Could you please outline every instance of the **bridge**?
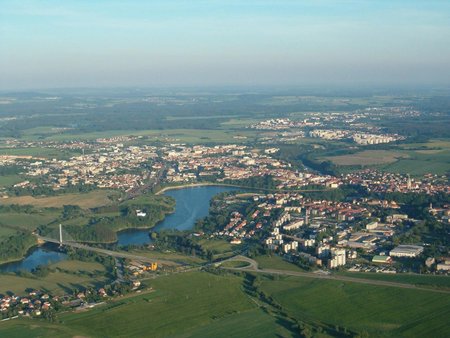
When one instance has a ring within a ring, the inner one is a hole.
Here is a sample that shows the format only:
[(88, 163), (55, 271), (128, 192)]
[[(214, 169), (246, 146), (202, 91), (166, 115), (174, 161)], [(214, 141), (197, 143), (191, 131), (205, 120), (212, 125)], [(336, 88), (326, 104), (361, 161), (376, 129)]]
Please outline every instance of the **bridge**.
[(121, 258), (139, 261), (145, 263), (157, 263), (160, 265), (178, 265), (178, 263), (171, 261), (152, 258), (147, 257), (124, 252), (111, 250), (90, 246), (85, 244), (79, 243), (73, 240), (63, 240), (63, 234), (62, 226), (60, 223), (58, 234), (59, 234), (58, 239), (44, 236), (36, 235), (39, 242), (58, 244), (61, 246), (66, 246), (84, 250), (98, 253), (103, 255), (110, 256), (116, 258)]

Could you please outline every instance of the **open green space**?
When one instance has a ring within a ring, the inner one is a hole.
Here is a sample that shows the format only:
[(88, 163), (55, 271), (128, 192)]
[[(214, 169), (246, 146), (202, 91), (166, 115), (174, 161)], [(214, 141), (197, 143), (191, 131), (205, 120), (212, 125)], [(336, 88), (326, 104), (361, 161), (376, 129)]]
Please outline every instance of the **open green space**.
[(38, 226), (47, 224), (56, 219), (59, 215), (58, 211), (52, 212), (47, 211), (40, 213), (16, 213), (18, 212), (2, 213), (0, 215), (0, 225), (2, 224), (12, 228), (33, 230), (37, 228)]
[(21, 176), (17, 175), (3, 175), (5, 176), (0, 175), (0, 187), (6, 187), (11, 186), (24, 180)]
[[(76, 313), (62, 313), (58, 315), (59, 324), (40, 320), (18, 319), (0, 324), (0, 335), (17, 337), (24, 336), (62, 337), (73, 336), (100, 337), (178, 337), (182, 331), (182, 337), (294, 337), (298, 329), (293, 327), (293, 320), (315, 327), (328, 327), (343, 333), (343, 336), (365, 333), (372, 337), (447, 337), (450, 333), (447, 319), (450, 314), (450, 296), (436, 292), (369, 285), (345, 282), (294, 277), (258, 277), (257, 290), (269, 296), (272, 303), (278, 305), (287, 318), (283, 321), (273, 312), (262, 308), (270, 309), (262, 299), (250, 297), (244, 290), (245, 281), (242, 277), (231, 275), (217, 275), (201, 272), (191, 272), (160, 277), (148, 281), (153, 291), (129, 297), (115, 299), (92, 310)], [(327, 337), (324, 331), (318, 336)]]
[(164, 337), (179, 336), (181, 331), (183, 337), (229, 337), (233, 331), (236, 336), (263, 337), (271, 337), (275, 336), (288, 337), (292, 336), (291, 332), (280, 324), (275, 318), (262, 311), (254, 302), (246, 296), (242, 289), (242, 278), (234, 276), (220, 276), (204, 273), (185, 273), (155, 279), (151, 284), (155, 291), (151, 293), (115, 301), (86, 312), (61, 314), (59, 318), (64, 324), (52, 324), (47, 322), (22, 319), (4, 323), (0, 326), (0, 334), (34, 335), (34, 332), (40, 332), (45, 337), (89, 336), (98, 337)]
[(298, 266), (292, 263), (288, 262), (281, 257), (276, 255), (271, 256), (267, 256), (263, 255), (262, 256), (258, 256), (253, 259), (258, 263), (258, 267), (261, 269), (270, 269), (283, 270), (302, 271), (306, 271)]
[(105, 269), (101, 264), (88, 262), (74, 261), (64, 261), (48, 266), (51, 271), (46, 277), (37, 277), (31, 274), (25, 276), (21, 276), (11, 273), (5, 273), (0, 275), (0, 293), (5, 295), (8, 291), (17, 294), (22, 295), (26, 294), (26, 290), (30, 288), (49, 292), (55, 295), (61, 295), (69, 293), (75, 288), (80, 289), (91, 286), (96, 287), (104, 285), (107, 279), (103, 276)]
[(450, 141), (446, 140), (432, 140), (425, 143), (417, 143), (403, 144), (391, 147), (390, 150), (365, 150), (350, 154), (319, 157), (320, 160), (329, 160), (340, 167), (345, 172), (351, 166), (358, 168), (363, 167), (371, 167), (390, 172), (408, 174), (420, 176), (429, 173), (441, 175), (450, 171)]
[(393, 274), (372, 273), (352, 272), (339, 272), (338, 274), (356, 278), (368, 279), (379, 280), (402, 283), (411, 284), (423, 287), (426, 286), (436, 288), (441, 288), (450, 289), (450, 276), (430, 275), (406, 274), (407, 273)]
[(444, 337), (450, 335), (450, 328), (448, 324), (448, 318), (450, 314), (450, 297), (446, 294), (427, 291), (405, 289), (393, 287), (371, 286), (361, 284), (344, 282), (312, 279), (305, 279), (294, 277), (289, 277), (278, 280), (262, 280), (261, 290), (270, 295), (292, 316), (312, 323), (318, 322), (339, 327), (358, 332), (367, 332), (369, 336), (384, 337)]
[(27, 148), (0, 148), (0, 155), (21, 156), (32, 156), (35, 158), (40, 158), (51, 159), (55, 158), (60, 159), (66, 159), (73, 156), (80, 155), (82, 151), (78, 151), (80, 152), (64, 149), (60, 149), (41, 147), (31, 147)]
[[(165, 130), (114, 130), (98, 132), (74, 134), (70, 133), (49, 135), (46, 140), (60, 141), (79, 140), (94, 140), (98, 138), (106, 138), (120, 136), (143, 136), (149, 137), (151, 141), (162, 141), (192, 143), (239, 143), (251, 141), (257, 137), (257, 133), (251, 130), (237, 131), (230, 130), (208, 129), (169, 129)], [(244, 136), (249, 137), (246, 139), (234, 138), (237, 136)]]
[(382, 150), (364, 150), (364, 151), (351, 154), (342, 155), (325, 157), (324, 159), (329, 160), (336, 164), (341, 166), (354, 165), (358, 165), (365, 166), (372, 165), (385, 164), (395, 162), (399, 159), (408, 156), (401, 152)]
[(0, 205), (14, 204), (25, 205), (31, 205), (39, 207), (61, 207), (65, 205), (77, 205), (83, 208), (91, 208), (109, 205), (113, 203), (111, 196), (116, 196), (119, 194), (110, 190), (97, 190), (86, 193), (73, 193), (60, 195), (56, 196), (42, 197), (25, 196), (11, 197), (1, 200)]
[(0, 239), (8, 237), (16, 233), (16, 230), (12, 228), (3, 226), (0, 223)]
[(214, 254), (221, 254), (229, 252), (231, 252), (237, 248), (237, 246), (230, 244), (230, 242), (226, 240), (220, 239), (202, 239), (197, 241), (198, 244), (201, 245), (203, 249), (213, 251)]
[(179, 252), (171, 251), (165, 251), (151, 250), (153, 251), (146, 250), (142, 250), (134, 249), (127, 252), (146, 257), (151, 258), (172, 261), (177, 263), (194, 264), (200, 264), (205, 263), (205, 260), (197, 256), (187, 255)]

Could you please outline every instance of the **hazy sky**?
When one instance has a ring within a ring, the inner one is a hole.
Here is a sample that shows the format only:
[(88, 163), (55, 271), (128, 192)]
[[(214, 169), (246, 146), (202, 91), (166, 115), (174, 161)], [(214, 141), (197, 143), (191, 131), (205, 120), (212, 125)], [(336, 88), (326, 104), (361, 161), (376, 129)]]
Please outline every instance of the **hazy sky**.
[(266, 1), (238, 0), (179, 0), (148, 1), (128, 0), (55, 0), (17, 1), (0, 0), (0, 89), (12, 89), (91, 86), (226, 85), (387, 84), (450, 84), (450, 1), (410, 0), (401, 1), (389, 0), (322, 1), (318, 0)]

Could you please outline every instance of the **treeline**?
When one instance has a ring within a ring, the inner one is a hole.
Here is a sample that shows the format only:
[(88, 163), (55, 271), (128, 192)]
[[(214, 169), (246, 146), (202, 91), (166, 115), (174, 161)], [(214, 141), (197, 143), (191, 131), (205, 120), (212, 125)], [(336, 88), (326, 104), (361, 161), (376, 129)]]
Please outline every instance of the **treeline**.
[(8, 205), (0, 205), (0, 213), (7, 213), (11, 212), (20, 213), (24, 213), (29, 214), (35, 212), (34, 207), (31, 205), (22, 205), (14, 204), (10, 204)]
[[(428, 210), (431, 203), (435, 207), (440, 207), (445, 204), (450, 204), (450, 195), (443, 192), (438, 193), (433, 195), (429, 195), (424, 193), (410, 193), (390, 192), (392, 193), (387, 193), (382, 196), (380, 196), (388, 201), (394, 201), (397, 203), (401, 204), (401, 211), (409, 215), (409, 217), (421, 219), (432, 219)], [(381, 197), (378, 195), (373, 195), (376, 197)]]
[(206, 250), (200, 245), (194, 241), (190, 238), (185, 236), (185, 234), (173, 232), (162, 232), (158, 233), (152, 233), (153, 244), (160, 250), (171, 249), (181, 252), (188, 255), (197, 256), (201, 257), (210, 261), (213, 259), (214, 252), (210, 250)]
[(117, 237), (115, 232), (109, 227), (103, 224), (90, 224), (86, 226), (68, 225), (64, 225), (64, 230), (71, 236), (73, 240), (81, 242), (104, 242), (108, 243), (117, 241)]
[(36, 244), (36, 238), (29, 232), (19, 232), (16, 234), (12, 235), (0, 242), (0, 261), (8, 261), (21, 258), (25, 255), (29, 248)]
[(22, 166), (14, 165), (7, 165), (5, 166), (0, 166), (0, 176), (15, 175), (19, 174), (23, 169), (23, 167)]
[(29, 187), (29, 186), (23, 188), (15, 187), (17, 188), (11, 187), (8, 191), (11, 195), (20, 196), (24, 196), (28, 195), (35, 196), (43, 196), (41, 195), (50, 196), (55, 196), (68, 193), (86, 193), (97, 189), (96, 185), (76, 184), (78, 185), (69, 185), (63, 189), (55, 190), (52, 187), (46, 186)]
[(224, 181), (224, 183), (233, 185), (237, 185), (248, 188), (263, 189), (271, 190), (276, 189), (276, 182), (271, 175), (264, 175), (264, 176), (252, 177), (236, 180), (230, 180), (228, 179)]
[(366, 188), (359, 185), (343, 185), (337, 188), (320, 191), (312, 191), (310, 192), (306, 191), (302, 192), (302, 195), (307, 198), (310, 198), (316, 200), (344, 201), (348, 200), (352, 198), (358, 198), (370, 196), (369, 195)]

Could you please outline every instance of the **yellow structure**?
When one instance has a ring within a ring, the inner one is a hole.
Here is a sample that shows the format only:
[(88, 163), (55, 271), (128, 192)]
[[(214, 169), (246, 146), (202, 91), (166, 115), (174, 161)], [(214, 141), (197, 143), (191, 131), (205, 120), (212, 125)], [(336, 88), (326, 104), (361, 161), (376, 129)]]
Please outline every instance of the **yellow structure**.
[(151, 265), (145, 267), (145, 270), (148, 271), (156, 271), (158, 267), (158, 265), (155, 261), (154, 263), (151, 263)]

